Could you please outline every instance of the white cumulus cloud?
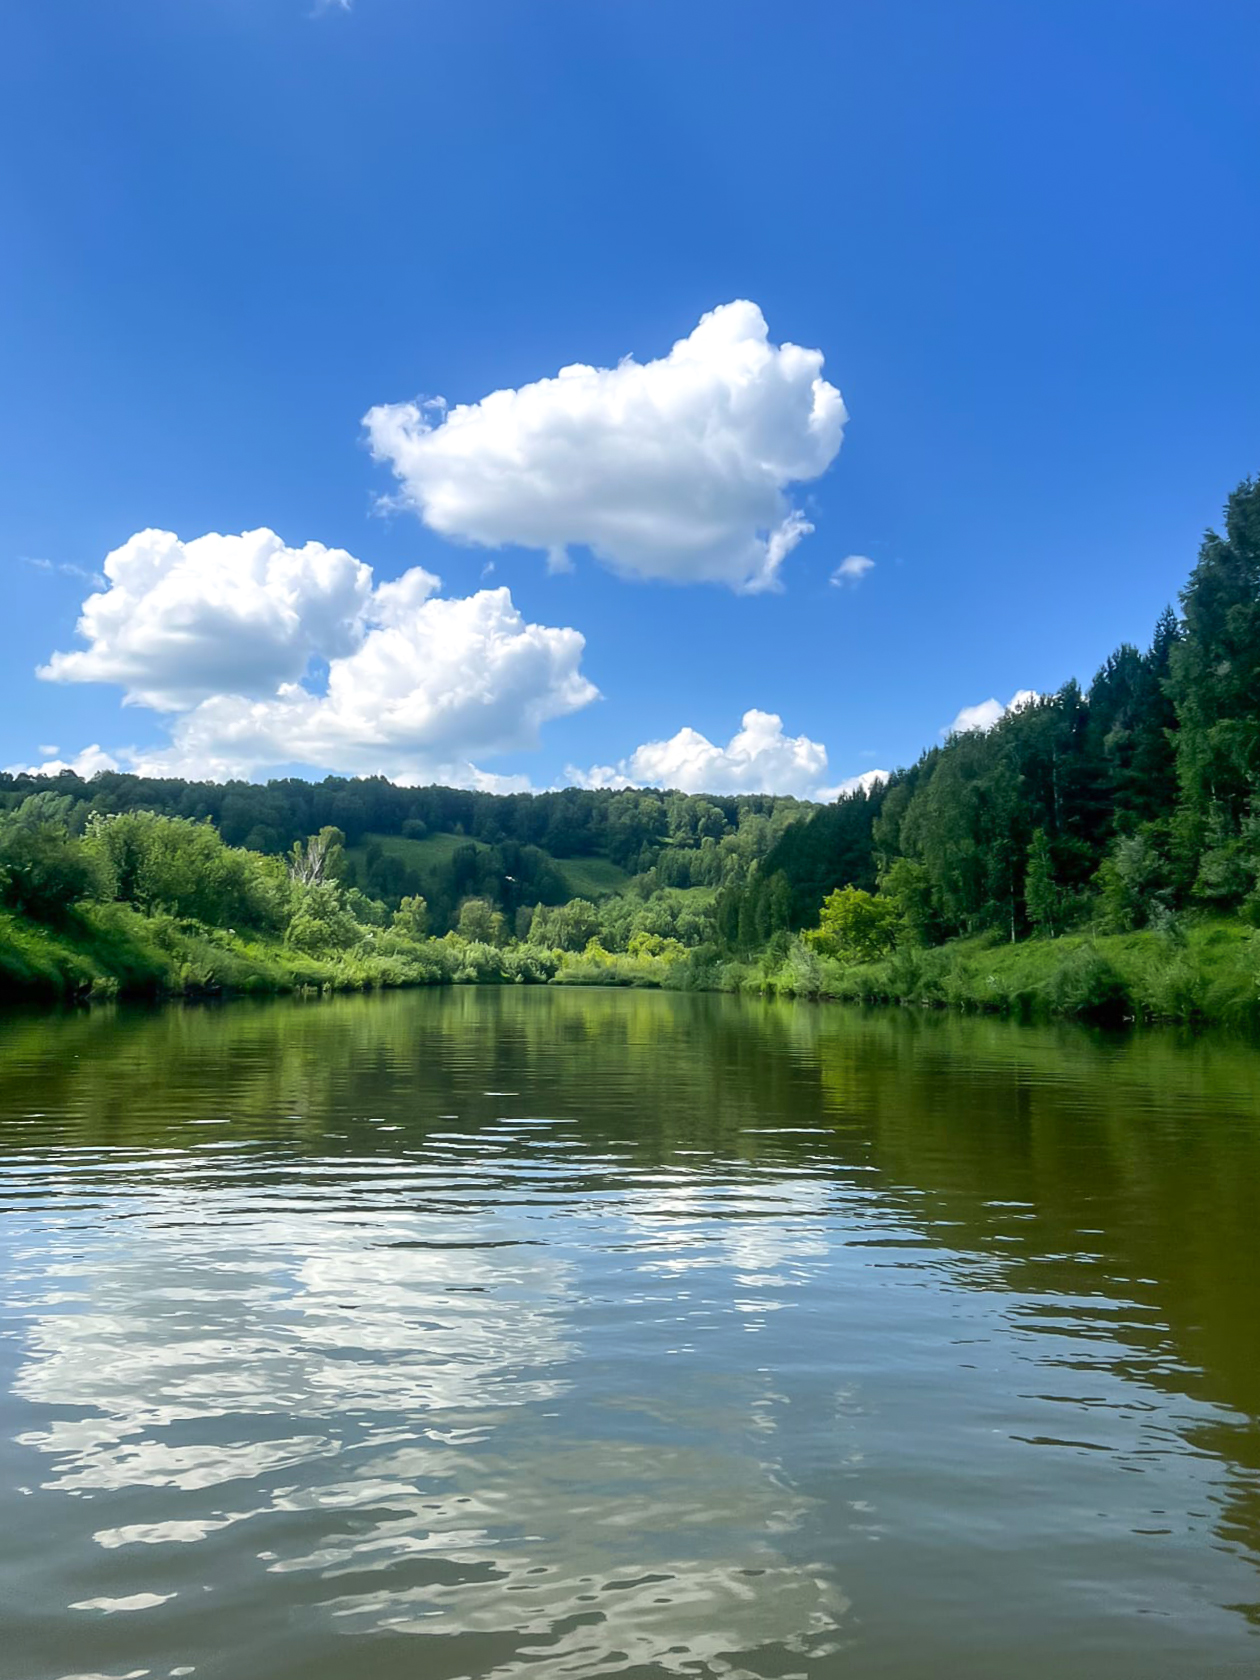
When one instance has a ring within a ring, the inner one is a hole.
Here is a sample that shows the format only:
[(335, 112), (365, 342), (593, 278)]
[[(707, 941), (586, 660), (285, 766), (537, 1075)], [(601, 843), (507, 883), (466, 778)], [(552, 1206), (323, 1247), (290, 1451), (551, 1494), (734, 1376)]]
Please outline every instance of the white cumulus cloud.
[(822, 803), (829, 803), (856, 792), (869, 793), (890, 779), (890, 772), (884, 769), (874, 768), (844, 779), (834, 786), (817, 788), (811, 797)]
[(83, 749), (71, 759), (57, 758), (57, 748), (53, 746), (39, 747), (42, 762), (32, 765), (12, 765), (7, 767), (8, 774), (57, 775), (64, 771), (70, 771), (85, 779), (89, 779), (100, 771), (118, 771), (122, 766), (117, 758), (95, 743)]
[(849, 555), (832, 572), (830, 582), (834, 587), (855, 587), (875, 566), (876, 562), (868, 557), (860, 555)]
[(961, 708), (951, 724), (939, 732), (944, 736), (975, 730), (987, 731), (992, 728), (1009, 712), (1019, 710), (1041, 698), (1035, 690), (1019, 690), (1006, 705), (992, 697), (982, 702)]
[(171, 711), (225, 690), (260, 695), (301, 676), (313, 657), (333, 658), (350, 651), (358, 638), (372, 583), (371, 569), (343, 550), (312, 542), (299, 549), (287, 547), (274, 532), (264, 529), (233, 536), (210, 534), (185, 543), (172, 533), (152, 529), (137, 533), (104, 560), (105, 588), (85, 600), (77, 627), (88, 648), (54, 654), (38, 674), (52, 681), (102, 681), (122, 686), (128, 701)]
[[(586, 705), (598, 692), (580, 671), (585, 638), (576, 630), (526, 623), (506, 588), (484, 589), (464, 598), (443, 599), (438, 578), (417, 567), (393, 581), (374, 584), (371, 568), (344, 552), (312, 544), (295, 551), (266, 531), (183, 543), (169, 533), (143, 532), (108, 558), (109, 593), (86, 601), (79, 628), (91, 644), (86, 651), (55, 655), (39, 674), (51, 681), (115, 681), (130, 700), (173, 715), (170, 746), (154, 752), (117, 749), (117, 757), (141, 773), (228, 778), (289, 764), (323, 770), (509, 789), (527, 785), (522, 777), (496, 777), (476, 766), (473, 758), (535, 747), (542, 724)], [(320, 687), (304, 679), (313, 658), (326, 660), (326, 680)]]
[(372, 454), (392, 468), (401, 486), (399, 498), (444, 537), (492, 548), (512, 544), (544, 551), (554, 569), (566, 566), (569, 547), (584, 546), (619, 575), (686, 582), (715, 581), (749, 592), (778, 587), (782, 561), (813, 527), (786, 494), (788, 486), (820, 477), (838, 453), (847, 414), (839, 391), (822, 377), (821, 351), (772, 342), (758, 305), (742, 299), (716, 308), (662, 358), (641, 364), (628, 356), (614, 368), (568, 365), (555, 376), (448, 409), (443, 399), (375, 405), (363, 419)]
[(818, 783), (828, 764), (824, 745), (805, 736), (786, 736), (780, 715), (752, 709), (744, 714), (741, 727), (723, 747), (687, 726), (666, 740), (645, 743), (614, 765), (596, 765), (585, 771), (569, 766), (565, 773), (574, 785), (589, 787), (661, 786), (691, 793), (765, 792), (829, 801), (858, 786), (868, 787), (887, 773), (873, 770), (835, 788), (819, 788)]

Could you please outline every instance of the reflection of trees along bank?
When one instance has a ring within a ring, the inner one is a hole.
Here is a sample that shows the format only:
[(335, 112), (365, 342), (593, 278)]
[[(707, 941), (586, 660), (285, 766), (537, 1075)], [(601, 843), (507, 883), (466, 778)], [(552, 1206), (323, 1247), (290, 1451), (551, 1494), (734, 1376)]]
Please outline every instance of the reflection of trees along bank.
[(1184, 1673), (1236, 1652), (1246, 1624), (1219, 1608), (1256, 1599), (1253, 1569), (1208, 1543), (1212, 1530), (1240, 1554), (1256, 1551), (1257, 1259), (1247, 1195), (1260, 1167), (1253, 1052), (1137, 1037), (1116, 1046), (1068, 1030), (647, 994), (463, 991), (16, 1025), (0, 1047), (0, 1266), (16, 1364), (0, 1435), (21, 1435), (9, 1483), (31, 1485), (22, 1542), (0, 1542), (34, 1676), (80, 1672), (63, 1607), (148, 1596), (144, 1613), (90, 1613), (93, 1671), (197, 1662), (199, 1673), (236, 1673), (246, 1649), (259, 1676), (345, 1674), (326, 1633), (392, 1629), (435, 1637), (372, 1648), (374, 1672), (457, 1676), (487, 1673), (830, 1675), (935, 1656), (938, 1673), (1053, 1676), (1070, 1661), (1128, 1679), (1175, 1653)]

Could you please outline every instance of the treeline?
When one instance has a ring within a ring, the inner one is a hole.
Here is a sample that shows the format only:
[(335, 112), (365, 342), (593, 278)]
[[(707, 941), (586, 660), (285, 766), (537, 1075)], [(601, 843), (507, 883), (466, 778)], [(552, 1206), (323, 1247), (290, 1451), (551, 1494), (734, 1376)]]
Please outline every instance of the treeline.
[[(716, 801), (673, 794), (582, 793), (567, 807), (584, 813), (586, 837), (638, 829), (634, 848), (622, 854), (647, 867), (630, 877), (605, 857), (590, 879), (622, 889), (574, 897), (551, 854), (511, 838), (488, 839), (521, 814), (538, 826), (532, 806), (516, 799), (496, 826), (480, 816), (476, 840), (419, 829), (417, 791), (436, 820), (482, 810), (441, 789), (409, 790), (392, 811), (402, 855), (384, 850), (390, 837), (375, 834), (352, 855), (344, 831), (329, 823), (278, 852), (231, 845), (202, 806), (224, 807), (225, 790), (204, 784), (159, 783), (156, 792), (184, 812), (136, 807), (155, 788), (137, 777), (50, 778), (9, 777), (0, 798), (0, 992), (24, 994), (202, 993), (509, 980), (580, 980), (608, 984), (696, 983), (688, 955), (713, 948), (712, 898), (719, 883), (747, 875), (796, 813), (796, 802), (758, 798)], [(288, 783), (317, 814), (357, 785)], [(385, 820), (373, 783), (364, 786), (360, 822)], [(555, 819), (556, 799), (539, 795), (544, 819)]]
[(522, 909), (513, 923), (486, 897), (469, 896), (459, 906), (455, 927), (437, 936), (425, 898), (411, 895), (392, 907), (350, 884), (342, 833), (329, 825), (278, 857), (228, 845), (210, 822), (149, 811), (92, 812), (76, 831), (72, 797), (44, 790), (0, 815), (0, 994), (69, 996), (184, 995), (503, 981), (657, 985), (686, 982), (681, 970), (690, 952), (711, 935), (707, 907), (672, 889)]
[[(67, 771), (55, 777), (0, 774), (0, 817), (42, 792), (59, 797), (70, 834), (82, 834), (91, 816), (146, 812), (211, 824), (229, 847), (277, 857), (324, 828), (337, 828), (349, 850), (347, 878), (363, 892), (395, 907), (405, 896), (425, 895), (435, 927), (454, 927), (462, 901), (471, 896), (487, 898), (512, 921), (523, 907), (562, 904), (571, 894), (556, 859), (602, 858), (637, 880), (636, 891), (719, 885), (743, 874), (803, 808), (795, 799), (763, 795), (696, 796), (653, 790), (566, 790), (552, 793), (497, 795), (442, 787), (400, 787), (380, 777), (221, 784), (103, 772), (87, 780)], [(381, 846), (389, 836), (422, 841), (433, 835), (452, 835), (466, 843), (420, 865)]]
[(653, 867), (665, 846), (694, 846), (735, 833), (750, 816), (769, 819), (806, 808), (794, 799), (769, 795), (692, 795), (648, 789), (579, 789), (502, 795), (435, 786), (401, 787), (381, 777), (271, 780), (264, 784), (233, 781), (221, 784), (102, 771), (87, 780), (67, 770), (54, 777), (0, 772), (0, 810), (11, 809), (32, 794), (48, 791), (71, 797), (76, 815), (144, 811), (211, 822), (228, 845), (275, 856), (324, 827), (338, 828), (351, 848), (372, 834), (422, 838), (431, 833), (455, 834), (486, 845), (508, 843), (539, 849), (555, 857), (602, 856), (632, 874)]
[[(811, 814), (784, 834), (746, 882), (732, 882), (718, 898), (715, 923), (726, 950), (745, 954), (815, 922), (830, 892), (850, 886), (880, 898), (884, 943), (930, 947), (961, 937), (990, 934), (1009, 941), (1089, 929), (1103, 934), (1174, 926), (1187, 911), (1220, 911), (1260, 921), (1260, 483), (1248, 479), (1227, 500), (1223, 532), (1209, 531), (1181, 597), (1181, 615), (1166, 609), (1145, 652), (1127, 643), (1109, 657), (1085, 691), (1075, 681), (1008, 714), (991, 729), (957, 733), (878, 789)], [(869, 921), (871, 909), (849, 896), (847, 907)], [(846, 934), (833, 926), (833, 951), (844, 954)]]

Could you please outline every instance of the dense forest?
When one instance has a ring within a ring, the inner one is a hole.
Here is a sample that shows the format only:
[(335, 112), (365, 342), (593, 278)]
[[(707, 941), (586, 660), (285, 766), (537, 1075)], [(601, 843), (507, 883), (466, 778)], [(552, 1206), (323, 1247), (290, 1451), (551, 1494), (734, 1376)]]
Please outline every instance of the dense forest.
[(1223, 533), (1209, 532), (1181, 597), (1181, 617), (1170, 608), (1161, 615), (1147, 651), (1123, 644), (1103, 663), (1086, 692), (1074, 681), (1009, 713), (991, 729), (955, 734), (871, 794), (817, 810), (781, 836), (753, 881), (722, 896), (718, 912), (720, 934), (734, 949), (751, 950), (777, 931), (813, 920), (827, 891), (850, 884), (878, 892), (896, 905), (901, 929), (919, 945), (994, 930), (1014, 939), (1033, 933), (1051, 936), (1088, 922), (1117, 932), (1159, 924), (1186, 908), (1260, 911), (1260, 482), (1248, 480), (1228, 498)]
[(1122, 644), (1083, 690), (1074, 680), (1009, 712), (993, 727), (954, 734), (880, 786), (821, 808), (766, 795), (694, 796), (648, 789), (496, 795), (370, 779), (213, 784), (120, 775), (0, 776), (0, 977), (14, 990), (183, 989), (494, 978), (733, 987), (845, 996), (1255, 1022), (1260, 986), (1260, 598), (1260, 482), (1245, 480), (1228, 499), (1222, 532), (1209, 531), (1175, 610), (1164, 611), (1145, 650)]

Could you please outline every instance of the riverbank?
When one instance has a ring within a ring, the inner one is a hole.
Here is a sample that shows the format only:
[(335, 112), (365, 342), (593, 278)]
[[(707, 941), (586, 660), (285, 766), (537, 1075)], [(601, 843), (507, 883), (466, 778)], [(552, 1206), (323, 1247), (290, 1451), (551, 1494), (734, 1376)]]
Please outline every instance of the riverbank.
[(953, 941), (936, 948), (905, 947), (874, 963), (843, 965), (795, 945), (775, 969), (755, 965), (733, 979), (741, 988), (864, 1003), (891, 1003), (997, 1013), (1027, 1019), (1054, 1017), (1114, 1022), (1166, 1022), (1260, 1032), (1260, 933), (1236, 918), (1206, 917), (1180, 919), (1166, 930), (1109, 935), (1076, 934), (1004, 944), (992, 938)]
[(126, 997), (168, 998), (225, 995), (273, 995), (305, 989), (352, 990), (388, 985), (429, 983), (440, 977), (394, 956), (373, 957), (353, 950), (331, 958), (309, 956), (286, 945), (161, 916), (145, 916), (124, 904), (87, 906), (55, 928), (0, 910), (0, 997), (10, 1000), (61, 1002)]
[(305, 954), (291, 945), (163, 916), (146, 916), (124, 904), (92, 905), (56, 928), (0, 911), (0, 999), (59, 1003), (125, 997), (168, 998), (372, 990), (423, 985), (521, 983), (725, 992), (985, 1012), (1015, 1017), (1214, 1025), (1260, 1034), (1260, 932), (1235, 918), (1205, 917), (1181, 920), (1166, 930), (999, 943), (990, 936), (926, 948), (904, 947), (879, 962), (852, 965), (819, 956), (798, 940), (777, 956), (767, 952), (748, 962), (724, 961), (710, 947), (631, 956), (592, 946), (569, 954), (520, 943), (500, 948), (452, 936), (416, 942), (381, 933), (339, 953)]

